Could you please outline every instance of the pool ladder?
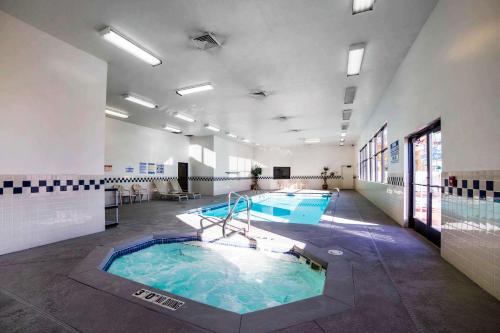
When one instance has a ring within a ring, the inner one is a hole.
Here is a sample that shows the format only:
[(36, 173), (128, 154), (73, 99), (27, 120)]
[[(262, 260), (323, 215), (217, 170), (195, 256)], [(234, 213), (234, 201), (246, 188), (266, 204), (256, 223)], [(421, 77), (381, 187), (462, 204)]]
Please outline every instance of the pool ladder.
[[(245, 236), (250, 230), (250, 216), (251, 202), (248, 196), (246, 195), (241, 195), (235, 192), (230, 192), (228, 195), (228, 214), (224, 220), (222, 228), (223, 236), (225, 239), (226, 235), (226, 227), (227, 223), (231, 221), (235, 210), (241, 200), (246, 201), (247, 223), (247, 227), (245, 231), (244, 229)], [(231, 208), (231, 199), (233, 195), (237, 197), (237, 198), (233, 206)]]

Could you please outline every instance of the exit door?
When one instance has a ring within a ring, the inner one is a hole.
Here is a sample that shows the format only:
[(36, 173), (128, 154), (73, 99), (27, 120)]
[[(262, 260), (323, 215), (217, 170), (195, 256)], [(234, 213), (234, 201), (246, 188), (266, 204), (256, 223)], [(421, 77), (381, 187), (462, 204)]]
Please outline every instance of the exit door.
[(440, 247), (441, 233), (441, 183), (442, 161), (442, 150), (440, 122), (437, 123), (414, 135), (409, 138), (410, 166), (410, 206), (409, 219), (410, 226)]
[(341, 169), (342, 175), (342, 189), (353, 189), (354, 185), (353, 176), (354, 176), (353, 171), (353, 169), (351, 165), (343, 165)]
[(188, 163), (178, 162), (178, 181), (180, 186), (184, 191), (188, 191)]

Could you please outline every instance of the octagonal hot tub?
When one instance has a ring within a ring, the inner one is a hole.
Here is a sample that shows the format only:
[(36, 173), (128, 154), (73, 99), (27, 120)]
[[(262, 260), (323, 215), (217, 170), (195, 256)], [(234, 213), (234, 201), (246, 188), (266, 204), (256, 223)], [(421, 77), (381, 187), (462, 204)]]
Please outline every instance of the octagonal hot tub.
[(113, 256), (105, 268), (106, 272), (161, 290), (216, 307), (241, 314), (268, 308), (301, 300), (322, 294), (325, 281), (325, 269), (307, 258), (292, 250), (284, 253), (257, 250), (253, 248), (198, 241), (182, 241), (174, 239), (160, 241), (145, 247), (120, 252)]

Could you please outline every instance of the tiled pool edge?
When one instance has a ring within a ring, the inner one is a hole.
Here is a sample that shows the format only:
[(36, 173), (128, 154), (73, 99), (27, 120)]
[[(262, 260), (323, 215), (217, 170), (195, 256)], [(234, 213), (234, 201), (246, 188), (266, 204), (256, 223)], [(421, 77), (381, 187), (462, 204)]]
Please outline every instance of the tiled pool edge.
[[(324, 265), (334, 262), (334, 266), (327, 270), (324, 290), (322, 295), (307, 299), (241, 315), (204, 304), (161, 290), (157, 289), (102, 271), (106, 264), (115, 252), (159, 238), (185, 238), (199, 237), (197, 232), (179, 234), (167, 233), (156, 233), (104, 246), (98, 246), (85, 258), (75, 268), (68, 277), (78, 282), (157, 312), (161, 313), (203, 328), (218, 332), (254, 332), (276, 330), (344, 311), (354, 306), (354, 288), (352, 280), (352, 267), (349, 261), (336, 258), (332, 261), (321, 260), (323, 250), (309, 244), (302, 250), (297, 248), (296, 251)], [(184, 306), (174, 311), (157, 306), (132, 296), (134, 292), (144, 288), (185, 302)]]

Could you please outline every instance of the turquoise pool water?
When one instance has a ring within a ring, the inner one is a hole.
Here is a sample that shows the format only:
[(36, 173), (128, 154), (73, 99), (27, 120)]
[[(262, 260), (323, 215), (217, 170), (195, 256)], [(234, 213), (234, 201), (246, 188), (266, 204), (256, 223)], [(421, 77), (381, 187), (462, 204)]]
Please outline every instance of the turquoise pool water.
[[(251, 219), (255, 221), (290, 223), (313, 224), (319, 223), (320, 219), (330, 200), (331, 195), (311, 194), (297, 194), (289, 195), (285, 193), (269, 193), (251, 197), (252, 204), (251, 211)], [(223, 218), (227, 216), (228, 212), (227, 204), (213, 208), (207, 207), (202, 209), (201, 214), (205, 216), (210, 216)], [(236, 209), (236, 218), (246, 219), (246, 212), (243, 213), (246, 206), (245, 202), (241, 201)]]
[(254, 249), (229, 246), (194, 241), (182, 243), (157, 244), (141, 250), (115, 258), (107, 270), (110, 273), (162, 290), (223, 309), (242, 314), (304, 299), (322, 294), (325, 280), (325, 272), (314, 270), (302, 260), (291, 254), (273, 253), (265, 253)]

